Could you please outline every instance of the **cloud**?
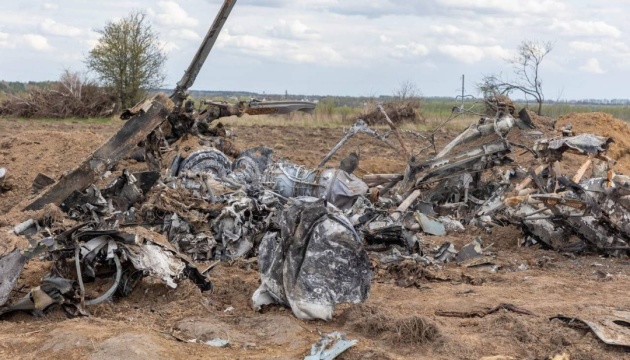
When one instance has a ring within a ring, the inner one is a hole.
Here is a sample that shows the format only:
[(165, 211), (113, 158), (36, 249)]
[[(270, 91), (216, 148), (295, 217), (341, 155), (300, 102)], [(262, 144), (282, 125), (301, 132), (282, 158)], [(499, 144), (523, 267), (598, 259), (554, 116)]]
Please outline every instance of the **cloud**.
[(174, 29), (176, 30), (171, 30), (169, 34), (173, 37), (184, 40), (197, 40), (201, 39), (201, 36), (194, 31), (190, 29)]
[(439, 51), (461, 62), (472, 64), (478, 62), (484, 58), (484, 52), (480, 47), (468, 45), (441, 45), (437, 47)]
[(51, 19), (46, 19), (39, 25), (42, 31), (47, 34), (66, 37), (76, 37), (82, 35), (82, 30), (78, 28), (59, 23)]
[(451, 57), (460, 62), (471, 64), (476, 63), (486, 58), (503, 61), (504, 60), (513, 57), (513, 52), (498, 45), (488, 46), (458, 45), (439, 45), (438, 50), (442, 53)]
[(179, 28), (181, 27), (192, 28), (196, 27), (199, 23), (197, 19), (191, 16), (175, 1), (160, 1), (157, 5), (159, 9), (157, 13), (149, 9), (149, 15), (155, 15), (156, 21), (160, 25), (171, 28)]
[(548, 29), (553, 31), (557, 31), (566, 36), (573, 36), (610, 37), (617, 38), (621, 36), (621, 31), (617, 28), (602, 21), (588, 21), (574, 20), (566, 21), (555, 19), (554, 20)]
[(580, 67), (580, 70), (590, 73), (595, 74), (603, 74), (606, 72), (602, 67), (598, 59), (594, 58), (590, 58), (584, 65)]
[(489, 13), (498, 14), (496, 13), (533, 14), (544, 14), (564, 11), (566, 7), (562, 2), (554, 0), (477, 0), (473, 1), (467, 0), (438, 0), (438, 3), (450, 9), (460, 9), (469, 10), (477, 12)]
[(58, 4), (52, 3), (45, 3), (42, 5), (43, 9), (48, 10), (55, 10), (59, 8)]
[(47, 38), (43, 36), (35, 34), (27, 34), (22, 36), (22, 39), (27, 46), (37, 51), (47, 51), (52, 49), (48, 42)]
[(280, 19), (278, 24), (268, 29), (267, 34), (274, 37), (286, 39), (309, 40), (317, 39), (321, 36), (317, 32), (311, 29), (299, 20), (288, 21), (284, 19)]
[(514, 58), (515, 52), (504, 48), (498, 45), (493, 46), (487, 46), (482, 48), (485, 55), (490, 58), (497, 60), (501, 60), (503, 61), (507, 59)]
[(569, 47), (574, 50), (584, 52), (599, 52), (603, 50), (603, 46), (600, 44), (582, 41), (573, 41), (569, 43)]
[(11, 38), (9, 34), (8, 33), (0, 32), (0, 48), (10, 48), (14, 47), (14, 44), (15, 43), (11, 42)]
[(169, 53), (175, 50), (180, 50), (181, 48), (176, 44), (172, 42), (164, 41), (159, 41), (159, 45), (162, 49), (164, 52)]
[(226, 28), (219, 37), (217, 46), (229, 51), (250, 56), (264, 58), (275, 62), (279, 62), (301, 64), (317, 64), (326, 65), (343, 63), (345, 59), (343, 55), (332, 47), (324, 44), (314, 44), (284, 39), (264, 37), (253, 35), (234, 35)]
[(429, 53), (429, 49), (425, 45), (415, 42), (411, 42), (407, 44), (402, 44), (396, 45), (394, 51), (390, 54), (396, 58), (412, 58), (425, 56)]
[(480, 45), (485, 44), (495, 44), (499, 41), (487, 33), (480, 34), (470, 28), (462, 29), (453, 25), (448, 24), (446, 25), (434, 25), (429, 28), (431, 33), (434, 37), (438, 37), (442, 39), (449, 39), (453, 41), (470, 44)]

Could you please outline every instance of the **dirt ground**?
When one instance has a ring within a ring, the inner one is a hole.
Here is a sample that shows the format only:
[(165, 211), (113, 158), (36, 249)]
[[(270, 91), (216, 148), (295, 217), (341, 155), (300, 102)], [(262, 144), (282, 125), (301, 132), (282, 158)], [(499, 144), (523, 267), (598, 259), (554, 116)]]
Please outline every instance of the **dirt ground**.
[[(604, 345), (590, 331), (548, 319), (557, 314), (579, 317), (596, 317), (603, 307), (630, 308), (627, 290), (630, 285), (630, 261), (626, 258), (606, 258), (588, 254), (578, 256), (539, 249), (517, 247), (521, 232), (508, 226), (496, 229), (492, 235), (470, 228), (465, 233), (441, 237), (423, 236), (423, 248), (431, 249), (449, 240), (459, 248), (479, 236), (496, 256), (494, 262), (502, 267), (496, 272), (450, 265), (439, 268), (424, 268), (406, 262), (386, 268), (374, 261), (374, 278), (369, 300), (360, 306), (339, 305), (332, 322), (300, 321), (287, 309), (272, 306), (257, 314), (250, 308), (250, 297), (259, 284), (256, 259), (222, 263), (210, 273), (216, 289), (210, 293), (202, 293), (191, 283), (184, 281), (174, 290), (145, 279), (130, 296), (92, 307), (90, 317), (68, 318), (59, 307), (40, 318), (24, 313), (11, 314), (0, 320), (0, 358), (5, 359), (195, 359), (301, 359), (321, 334), (337, 331), (345, 332), (348, 338), (360, 341), (338, 359), (475, 359), (500, 355), (504, 359), (543, 359), (566, 352), (572, 360), (630, 358), (625, 348)], [(116, 131), (121, 124), (90, 124), (0, 120), (0, 165), (7, 168), (12, 190), (0, 194), (0, 242), (4, 250), (9, 248), (8, 227), (32, 215), (8, 210), (30, 196), (32, 180), (39, 171), (58, 179)], [(331, 129), (251, 126), (234, 128), (238, 136), (235, 143), (242, 148), (263, 145), (274, 148), (277, 154), (299, 164), (315, 166), (343, 134), (341, 129)], [(358, 174), (403, 172), (405, 165), (399, 153), (364, 135), (354, 138), (331, 162), (333, 166), (350, 151), (360, 147), (361, 163)], [(439, 317), (438, 311), (481, 311), (502, 304), (508, 303), (530, 311), (532, 316), (503, 310), (480, 318)], [(45, 262), (31, 261), (19, 283), (28, 287), (37, 285), (49, 265)], [(188, 340), (207, 341), (216, 338), (230, 339), (228, 348), (216, 348)], [(438, 148), (457, 135), (447, 131), (438, 135)], [(416, 149), (423, 147), (423, 143), (408, 136), (406, 141)], [(126, 160), (119, 167), (139, 167), (131, 160)], [(96, 290), (108, 288), (109, 283), (95, 284)]]

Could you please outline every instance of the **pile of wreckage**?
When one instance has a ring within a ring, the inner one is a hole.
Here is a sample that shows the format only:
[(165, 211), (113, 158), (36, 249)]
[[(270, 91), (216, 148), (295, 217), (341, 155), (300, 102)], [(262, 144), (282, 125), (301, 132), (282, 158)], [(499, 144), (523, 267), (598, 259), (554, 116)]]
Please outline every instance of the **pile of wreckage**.
[[(537, 243), (553, 249), (597, 252), (614, 256), (628, 252), (630, 183), (627, 176), (615, 175), (605, 151), (612, 140), (589, 133), (537, 140), (532, 147), (511, 142), (507, 136), (515, 128), (536, 134), (535, 126), (524, 110), (515, 118), (502, 108), (494, 118), (482, 117), (429, 160), (420, 160), (410, 154), (398, 128), (384, 115), (399, 145), (359, 120), (315, 169), (276, 158), (273, 149), (262, 147), (240, 150), (230, 142), (230, 132), (215, 121), (224, 116), (313, 110), (314, 104), (301, 102), (252, 102), (235, 105), (207, 102), (204, 110), (196, 111), (186, 92), (194, 80), (234, 2), (226, 1), (202, 46), (171, 98), (160, 94), (122, 114), (127, 121), (120, 131), (60, 180), (44, 186), (24, 210), (37, 210), (43, 215), (14, 226), (11, 234), (27, 239), (31, 247), (6, 254), (0, 260), (0, 315), (21, 309), (40, 314), (55, 303), (74, 315), (89, 314), (89, 307), (114, 297), (128, 296), (143, 277), (152, 277), (174, 288), (181, 279), (190, 279), (204, 291), (213, 289), (209, 274), (218, 261), (257, 257), (262, 285), (251, 295), (256, 309), (273, 303), (288, 306), (299, 319), (331, 319), (336, 304), (365, 302), (369, 294), (372, 268), (368, 252), (378, 252), (382, 263), (395, 263), (409, 258), (427, 266), (477, 256), (483, 251), (478, 241), (458, 251), (449, 242), (436, 249), (426, 249), (421, 237), (462, 230), (467, 226), (478, 226), (489, 232), (496, 226), (515, 224), (524, 230), (527, 245)], [(353, 175), (359, 157), (346, 158), (339, 167), (325, 166), (338, 149), (356, 133), (366, 133), (401, 151), (409, 166), (399, 174)], [(26, 262), (35, 258), (50, 259), (52, 266), (41, 284), (20, 297), (14, 291)], [(124, 171), (105, 187), (94, 185), (107, 176), (120, 160), (132, 153), (147, 164), (148, 170), (137, 174)], [(566, 153), (583, 154), (585, 162), (575, 174), (564, 174), (560, 165)], [(511, 156), (516, 149), (528, 151), (541, 163), (537, 168), (521, 168)], [(91, 282), (110, 278), (111, 286), (103, 295), (88, 291)], [(199, 148), (186, 152), (180, 142), (194, 138)], [(434, 147), (434, 133), (423, 137)], [(592, 177), (584, 177), (592, 166)]]

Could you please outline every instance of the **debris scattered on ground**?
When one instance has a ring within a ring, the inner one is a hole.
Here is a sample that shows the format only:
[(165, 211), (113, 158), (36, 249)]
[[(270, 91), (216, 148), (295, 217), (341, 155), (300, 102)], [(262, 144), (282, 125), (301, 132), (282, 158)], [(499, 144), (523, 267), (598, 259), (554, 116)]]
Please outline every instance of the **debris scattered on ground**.
[(566, 323), (570, 326), (577, 326), (581, 324), (588, 327), (600, 340), (606, 344), (619, 346), (630, 347), (630, 310), (619, 308), (610, 308), (598, 306), (590, 306), (588, 310), (593, 310), (589, 315), (577, 317), (571, 317), (562, 315), (558, 315), (550, 318), (550, 320), (558, 319)]
[(538, 316), (528, 310), (523, 308), (521, 308), (511, 304), (501, 304), (497, 306), (486, 310), (461, 312), (462, 311), (436, 311), (437, 316), (449, 317), (472, 318), (476, 317), (481, 318), (486, 316), (497, 312), (500, 310), (505, 310), (513, 312), (520, 314), (527, 315)]
[(357, 344), (358, 340), (346, 340), (345, 334), (337, 332), (334, 332), (329, 334), (323, 335), (321, 339), (317, 343), (312, 345), (311, 353), (304, 358), (304, 360), (332, 360), (350, 348)]
[[(206, 294), (214, 287), (211, 279), (219, 264), (246, 262), (261, 280), (244, 288), (256, 311), (275, 304), (289, 308), (298, 319), (334, 321), (334, 310), (341, 308), (348, 324), (358, 332), (397, 344), (425, 344), (442, 338), (439, 327), (418, 314), (395, 315), (363, 304), (369, 298), (373, 277), (401, 287), (428, 290), (427, 283), (486, 285), (499, 273), (542, 269), (554, 265), (551, 258), (497, 260), (493, 236), (506, 225), (519, 227), (524, 238), (516, 245), (549, 247), (569, 256), (588, 252), (611, 257), (627, 256), (630, 245), (630, 177), (615, 173), (627, 155), (615, 137), (594, 130), (584, 133), (584, 124), (559, 121), (557, 130), (526, 110), (516, 113), (505, 100), (494, 113), (479, 119), (442, 148), (436, 148), (435, 132), (416, 136), (436, 155), (427, 159), (406, 144), (397, 125), (405, 115), (389, 112), (387, 103), (378, 111), (391, 130), (383, 134), (369, 127), (370, 118), (358, 119), (316, 167), (279, 157), (269, 144), (236, 147), (232, 131), (217, 121), (223, 117), (313, 110), (314, 103), (245, 101), (237, 104), (204, 102), (205, 108), (197, 112), (185, 94), (197, 75), (189, 70), (172, 96), (156, 95), (122, 114), (127, 122), (113, 137), (63, 177), (40, 174), (26, 185), (34, 196), (15, 206), (26, 218), (6, 225), (12, 243), (29, 245), (2, 248), (8, 251), (0, 256), (0, 314), (26, 310), (41, 317), (56, 305), (72, 316), (88, 315), (95, 305), (133, 295), (136, 285), (144, 278), (164, 285), (165, 291), (175, 291), (186, 278)], [(327, 165), (337, 152), (360, 132), (394, 149), (406, 163), (397, 172), (359, 175), (359, 162), (370, 161), (373, 154), (356, 152), (339, 162), (339, 167)], [(627, 314), (619, 310), (613, 315), (596, 319), (555, 317), (572, 323), (583, 322), (605, 343), (627, 346)], [(323, 337), (307, 358), (330, 360), (354, 344), (337, 332)], [(534, 312), (509, 304), (478, 311), (436, 311), (439, 317), (482, 318), (500, 311), (535, 316)], [(19, 281), (25, 267), (40, 259), (46, 274), (27, 287)], [(243, 311), (241, 303), (228, 301), (214, 305), (227, 318)], [(201, 340), (183, 340), (221, 348), (229, 345), (220, 333)], [(606, 281), (620, 278), (604, 268), (588, 275)], [(0, 192), (10, 176), (0, 167)], [(121, 166), (130, 157), (142, 171)], [(196, 71), (204, 59), (195, 58), (190, 68)]]

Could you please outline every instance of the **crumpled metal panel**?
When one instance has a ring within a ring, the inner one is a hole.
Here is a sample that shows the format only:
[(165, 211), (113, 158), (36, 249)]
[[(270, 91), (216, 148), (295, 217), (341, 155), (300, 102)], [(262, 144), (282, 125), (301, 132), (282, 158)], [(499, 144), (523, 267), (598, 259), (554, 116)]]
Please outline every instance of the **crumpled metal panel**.
[(424, 232), (431, 235), (441, 236), (446, 235), (446, 229), (443, 223), (424, 214), (420, 212), (415, 212), (414, 215), (416, 219), (419, 223)]
[(585, 154), (596, 154), (605, 151), (609, 143), (613, 142), (612, 138), (594, 135), (595, 134), (583, 134), (572, 137), (569, 137), (550, 141), (548, 147), (552, 150), (558, 150), (563, 151), (569, 148)]
[(0, 282), (0, 306), (2, 306), (9, 300), (11, 292), (14, 288), (22, 272), (27, 259), (27, 258), (20, 253), (19, 249), (16, 248), (11, 252), (0, 257), (0, 278), (2, 279)]
[(271, 194), (265, 191), (256, 197), (248, 197), (245, 193), (241, 192), (234, 193), (227, 200), (227, 206), (223, 208), (221, 213), (212, 223), (212, 228), (216, 238), (222, 242), (223, 250), (223, 256), (230, 259), (235, 259), (246, 255), (251, 252), (254, 246), (254, 237), (266, 231), (271, 223), (274, 213), (274, 206), (278, 200)]
[(281, 214), (278, 222), (281, 230), (280, 236), (266, 235), (259, 248), (259, 262), (262, 284), (256, 293), (267, 292), (279, 303), (290, 306), (294, 314), (301, 319), (316, 319), (331, 320), (334, 306), (339, 303), (360, 303), (368, 298), (371, 276), (370, 261), (361, 244), (361, 239), (345, 216), (338, 209), (327, 205), (325, 201), (310, 197), (295, 198)]
[(319, 186), (316, 190), (314, 196), (324, 198), (330, 203), (341, 210), (345, 210), (351, 208), (358, 197), (367, 193), (369, 188), (365, 183), (357, 177), (342, 170), (328, 169), (321, 172), (318, 182)]
[(323, 335), (321, 339), (317, 343), (312, 345), (310, 355), (305, 356), (304, 360), (333, 360), (348, 349), (357, 344), (358, 340), (346, 340), (345, 334), (337, 332), (334, 332), (329, 334)]
[(628, 309), (608, 307), (595, 305), (586, 307), (588, 311), (578, 317), (572, 317), (561, 315), (551, 317), (551, 319), (558, 319), (570, 323), (576, 321), (586, 324), (600, 340), (606, 344), (611, 345), (630, 347), (630, 312)]
[(125, 253), (133, 265), (135, 269), (146, 272), (152, 276), (160, 279), (165, 282), (168, 287), (177, 288), (176, 280), (181, 277), (186, 267), (185, 263), (170, 252), (166, 250), (161, 246), (147, 243), (142, 245), (124, 245)]
[(522, 219), (521, 225), (525, 230), (525, 232), (531, 234), (538, 240), (542, 242), (549, 247), (555, 248), (558, 243), (566, 239), (569, 235), (564, 229), (557, 227), (548, 219), (526, 219), (531, 216), (538, 210), (527, 204), (521, 204), (518, 208), (514, 209), (510, 208), (507, 209), (507, 213), (511, 216)]
[(179, 251), (189, 256), (193, 261), (207, 261), (212, 259), (214, 254), (214, 250), (217, 244), (212, 234), (202, 233), (194, 234), (190, 224), (181, 218), (176, 213), (164, 222), (163, 230), (167, 235), (169, 242), (177, 247)]
[(576, 152), (587, 155), (592, 155), (601, 153), (607, 150), (608, 146), (613, 140), (612, 138), (604, 137), (591, 134), (582, 134), (577, 136), (548, 140), (543, 140), (536, 143), (533, 149), (544, 156), (552, 156), (557, 157), (568, 150), (576, 151)]

